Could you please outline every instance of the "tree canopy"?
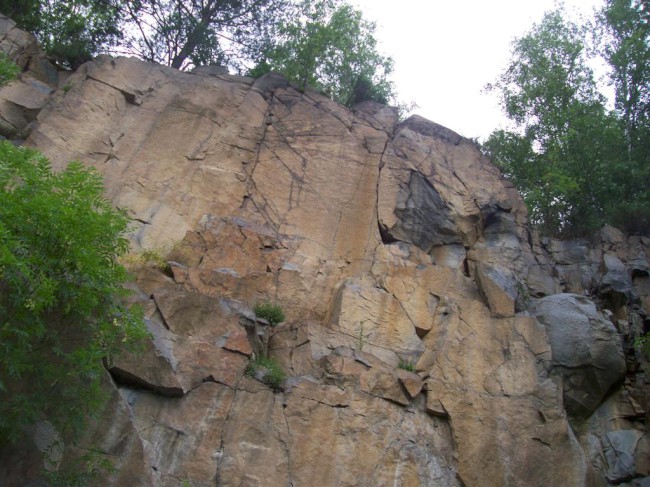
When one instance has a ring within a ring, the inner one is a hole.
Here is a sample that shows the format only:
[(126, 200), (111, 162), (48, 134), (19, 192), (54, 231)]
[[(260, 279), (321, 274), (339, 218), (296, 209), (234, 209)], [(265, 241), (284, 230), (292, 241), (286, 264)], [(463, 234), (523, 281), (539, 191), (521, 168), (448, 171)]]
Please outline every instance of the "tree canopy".
[(242, 74), (260, 75), (272, 70), (282, 73), (302, 89), (309, 86), (348, 106), (367, 99), (397, 105), (393, 83), (389, 80), (394, 61), (378, 52), (374, 24), (364, 19), (363, 14), (344, 0), (27, 0), (17, 3), (11, 0), (0, 0), (0, 11), (16, 20), (20, 27), (34, 33), (42, 43), (49, 55), (63, 67), (74, 68), (101, 52), (135, 55), (145, 60), (181, 69), (203, 65), (224, 65)]
[(180, 69), (193, 65), (219, 64), (224, 65), (230, 63), (236, 65), (244, 55), (246, 49), (255, 44), (256, 40), (273, 26), (277, 15), (290, 4), (285, 0), (139, 0), (135, 2), (124, 2), (122, 12), (125, 23), (133, 34), (127, 36), (125, 46), (128, 51), (134, 53), (143, 59), (168, 65)]
[(46, 158), (33, 150), (2, 142), (0, 146), (0, 301), (0, 442), (20, 438), (27, 426), (48, 419), (61, 433), (77, 431), (83, 424), (86, 415), (101, 403), (100, 384), (103, 361), (146, 335), (144, 324), (137, 311), (124, 306), (126, 270), (115, 260), (129, 248), (124, 235), (129, 221), (123, 212), (116, 210), (102, 197), (103, 187), (98, 172), (73, 162), (62, 172), (52, 172)]
[(98, 53), (118, 44), (123, 37), (120, 27), (122, 7), (129, 1), (117, 0), (22, 0), (18, 2), (14, 0), (0, 0), (0, 12), (12, 18), (19, 27), (36, 35), (48, 55), (64, 67), (74, 69), (83, 63), (91, 59)]
[(639, 2), (627, 0), (609, 0), (598, 16), (598, 29), (611, 35), (604, 36), (597, 47), (611, 68), (611, 77), (616, 89), (616, 108), (610, 110), (590, 67), (594, 46), (588, 46), (587, 26), (569, 22), (561, 10), (550, 12), (524, 36), (514, 41), (509, 65), (491, 89), (498, 93), (504, 111), (515, 126), (514, 130), (498, 130), (492, 133), (484, 145), (485, 150), (513, 181), (522, 194), (530, 210), (531, 220), (545, 234), (570, 236), (585, 235), (598, 226), (609, 223), (637, 232), (650, 230), (650, 195), (648, 191), (648, 169), (647, 135), (648, 112), (644, 94), (650, 81), (644, 59), (649, 44), (647, 23)]
[(388, 78), (393, 68), (393, 60), (377, 52), (377, 42), (374, 36), (375, 24), (365, 20), (361, 12), (350, 5), (336, 0), (304, 0), (297, 5), (297, 12), (279, 22), (274, 38), (268, 40), (258, 54), (259, 59), (251, 74), (258, 75), (268, 71), (276, 71), (284, 74), (301, 89), (311, 87), (321, 91), (333, 99), (347, 106), (366, 100), (373, 100), (385, 103), (394, 98), (394, 88)]

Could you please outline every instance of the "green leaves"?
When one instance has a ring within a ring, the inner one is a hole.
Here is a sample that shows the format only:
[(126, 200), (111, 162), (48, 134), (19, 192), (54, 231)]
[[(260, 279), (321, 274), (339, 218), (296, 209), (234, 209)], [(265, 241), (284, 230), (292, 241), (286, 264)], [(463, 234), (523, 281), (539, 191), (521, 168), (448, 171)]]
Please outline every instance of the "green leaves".
[(379, 53), (375, 36), (375, 24), (364, 19), (361, 13), (344, 0), (36, 0), (19, 5), (10, 0), (0, 0), (0, 11), (13, 15), (19, 26), (35, 34), (49, 55), (64, 67), (74, 69), (100, 52), (111, 51), (136, 55), (145, 60), (183, 69), (204, 65), (225, 65), (258, 77), (272, 70), (285, 75), (302, 90), (310, 87), (349, 107), (364, 100), (395, 103), (403, 114), (416, 106), (396, 102), (394, 85), (389, 79), (393, 69), (393, 60)]
[[(499, 94), (504, 111), (517, 127), (515, 132), (495, 131), (485, 143), (485, 150), (513, 181), (522, 194), (529, 208), (531, 221), (545, 234), (570, 236), (583, 235), (606, 223), (627, 227), (628, 219), (623, 217), (623, 208), (636, 206), (641, 198), (648, 202), (647, 186), (648, 178), (647, 152), (643, 157), (639, 150), (632, 156), (627, 119), (620, 111), (612, 112), (607, 109), (603, 95), (599, 93), (589, 63), (585, 28), (564, 20), (563, 11), (546, 13), (541, 23), (533, 26), (529, 33), (514, 42), (511, 62), (492, 89)], [(610, 0), (609, 4), (630, 3), (624, 0)], [(639, 178), (629, 178), (630, 173), (637, 173)]]
[(245, 52), (252, 49), (267, 30), (272, 30), (277, 18), (289, 2), (285, 0), (140, 0), (136, 2), (124, 1), (123, 15), (127, 26), (126, 47), (128, 51), (146, 60), (168, 65), (180, 69), (185, 69), (192, 66), (215, 64), (222, 65), (239, 65), (245, 56)]
[(4, 53), (0, 53), (0, 87), (5, 85), (16, 78), (20, 72), (20, 68)]
[(103, 186), (99, 174), (78, 163), (71, 163), (64, 171), (53, 173), (46, 158), (35, 151), (2, 142), (0, 146), (0, 251), (0, 397), (0, 437), (11, 439), (20, 436), (24, 427), (36, 420), (47, 418), (63, 431), (79, 429), (85, 417), (99, 401), (99, 381), (103, 372), (102, 361), (130, 344), (135, 343), (147, 334), (138, 310), (127, 309), (120, 300), (126, 295), (123, 285), (127, 278), (126, 270), (116, 263), (116, 258), (127, 251), (128, 245), (123, 235), (127, 230), (128, 218), (102, 197)]
[(385, 103), (394, 97), (394, 88), (388, 77), (393, 69), (393, 61), (377, 52), (377, 42), (374, 36), (375, 24), (363, 19), (362, 13), (346, 3), (335, 0), (303, 0), (297, 6), (292, 16), (279, 22), (277, 37), (269, 40), (262, 50), (261, 57), (251, 74), (258, 76), (272, 70), (282, 73), (302, 90), (309, 87), (322, 92), (334, 100), (348, 106), (369, 99)]
[(48, 55), (64, 67), (74, 69), (91, 58), (103, 49), (114, 44), (123, 36), (118, 26), (120, 19), (120, 10), (124, 3), (120, 0), (22, 0), (18, 3), (13, 0), (0, 0), (0, 11), (14, 19), (20, 27), (33, 33), (40, 41)]
[(257, 317), (262, 318), (267, 320), (272, 327), (284, 321), (285, 319), (285, 315), (280, 305), (271, 303), (270, 301), (265, 301), (256, 304), (254, 308), (254, 312)]
[(259, 357), (252, 357), (244, 373), (249, 377), (256, 378), (258, 375), (263, 382), (276, 392), (282, 391), (282, 384), (286, 378), (286, 374), (279, 364), (275, 359), (270, 357), (261, 356)]

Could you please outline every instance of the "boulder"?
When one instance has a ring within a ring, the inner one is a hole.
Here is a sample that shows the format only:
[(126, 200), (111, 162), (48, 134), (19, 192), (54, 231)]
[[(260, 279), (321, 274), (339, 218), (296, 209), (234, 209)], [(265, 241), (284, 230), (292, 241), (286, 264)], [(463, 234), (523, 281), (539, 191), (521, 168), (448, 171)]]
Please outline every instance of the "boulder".
[(594, 303), (584, 296), (572, 294), (558, 294), (539, 299), (532, 304), (530, 311), (546, 328), (552, 352), (551, 368), (563, 378), (564, 405), (571, 414), (586, 415), (593, 412), (613, 386), (622, 380), (625, 375), (626, 370), (621, 341), (613, 324), (597, 311)]

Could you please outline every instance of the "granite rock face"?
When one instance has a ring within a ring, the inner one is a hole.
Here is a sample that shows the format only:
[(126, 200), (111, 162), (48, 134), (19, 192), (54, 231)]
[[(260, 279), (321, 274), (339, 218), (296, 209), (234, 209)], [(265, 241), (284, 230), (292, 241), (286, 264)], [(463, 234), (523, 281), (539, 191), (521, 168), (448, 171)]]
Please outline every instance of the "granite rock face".
[[(101, 57), (81, 67), (45, 100), (24, 143), (42, 150), (59, 168), (73, 158), (96, 167), (104, 174), (107, 196), (133, 216), (132, 252), (155, 248), (165, 253), (165, 269), (136, 265), (135, 295), (144, 308), (153, 340), (139, 356), (121, 355), (107, 372), (106, 385), (111, 403), (77, 448), (101, 450), (117, 469), (97, 485), (308, 485), (355, 486), (605, 485), (649, 476), (642, 379), (631, 383), (636, 362), (628, 344), (642, 326), (650, 288), (647, 263), (650, 241), (626, 238), (607, 228), (595, 244), (541, 240), (528, 229), (524, 201), (472, 141), (416, 115), (398, 124), (395, 109), (367, 102), (348, 110), (314, 92), (300, 93), (275, 74), (255, 80), (208, 69), (186, 73), (133, 59)], [(246, 374), (251, 355), (268, 352), (288, 374), (279, 391)], [(287, 322), (273, 328), (253, 315), (253, 304), (267, 298), (283, 306)], [(33, 480), (6, 461), (0, 480), (22, 486)], [(68, 444), (63, 463), (79, 452)], [(603, 420), (614, 410), (619, 423)]]

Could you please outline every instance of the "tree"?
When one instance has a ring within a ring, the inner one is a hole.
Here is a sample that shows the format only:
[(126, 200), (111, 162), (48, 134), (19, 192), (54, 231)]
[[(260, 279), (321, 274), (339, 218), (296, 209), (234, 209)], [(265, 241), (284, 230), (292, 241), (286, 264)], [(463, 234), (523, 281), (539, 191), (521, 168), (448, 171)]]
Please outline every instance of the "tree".
[(122, 234), (127, 230), (128, 219), (123, 212), (115, 210), (102, 196), (101, 178), (95, 171), (73, 162), (64, 171), (53, 173), (47, 160), (35, 151), (2, 142), (0, 146), (0, 303), (0, 443), (20, 438), (28, 426), (47, 418), (61, 434), (80, 430), (88, 413), (101, 403), (100, 382), (104, 360), (110, 361), (112, 356), (124, 347), (136, 343), (146, 335), (144, 324), (137, 311), (126, 307), (122, 301), (126, 292), (122, 286), (128, 276), (115, 259), (127, 250), (128, 245)]
[(374, 35), (375, 25), (365, 20), (361, 13), (343, 0), (26, 0), (17, 4), (11, 0), (0, 0), (0, 12), (13, 16), (19, 26), (34, 33), (43, 44), (47, 52), (64, 67), (74, 69), (101, 51), (135, 55), (147, 61), (163, 64), (179, 69), (211, 64), (226, 65), (241, 73), (260, 75), (271, 70), (282, 72), (302, 89), (311, 86), (347, 106), (366, 100), (397, 104), (402, 113), (416, 106), (396, 103), (393, 83), (388, 79), (393, 69), (393, 60), (378, 53)]
[[(611, 80), (615, 88), (615, 103), (624, 123), (630, 159), (638, 156), (647, 157), (650, 144), (647, 140), (650, 111), (650, 13), (647, 2), (636, 0), (607, 0), (605, 7), (599, 12), (598, 21), (604, 33), (599, 51), (611, 67)], [(644, 154), (636, 154), (641, 149)]]
[(298, 11), (280, 21), (275, 38), (267, 39), (267, 45), (262, 48), (256, 66), (251, 72), (255, 77), (272, 70), (282, 73), (302, 90), (309, 86), (322, 92), (333, 99), (347, 106), (369, 99), (385, 103), (394, 98), (394, 88), (388, 78), (393, 68), (393, 60), (378, 53), (376, 40), (374, 36), (375, 24), (363, 19), (362, 13), (346, 3), (336, 0), (304, 0), (298, 4)]
[(275, 16), (287, 5), (287, 0), (139, 0), (132, 2), (125, 2), (124, 16), (133, 33), (128, 40), (127, 49), (143, 59), (181, 69), (194, 65), (225, 64), (238, 61), (242, 56), (245, 48), (255, 43), (255, 39), (263, 35), (264, 31), (273, 25)]
[(604, 7), (598, 14), (597, 23), (600, 27), (600, 38), (599, 52), (611, 68), (610, 79), (615, 89), (615, 107), (624, 131), (627, 154), (623, 179), (620, 183), (625, 189), (625, 198), (612, 206), (611, 212), (617, 223), (631, 231), (640, 232), (650, 230), (650, 8), (647, 1), (635, 0), (607, 0)]
[(119, 25), (122, 0), (26, 0), (18, 2), (14, 0), (0, 0), (0, 12), (12, 18), (20, 28), (33, 33), (42, 44), (47, 54), (63, 67), (73, 69), (92, 58), (98, 53), (117, 43), (122, 35)]
[(40, 22), (38, 15), (41, 4), (41, 0), (25, 0), (18, 2), (14, 0), (0, 0), (0, 13), (1, 13), (16, 21), (19, 27), (30, 32), (35, 32)]
[(611, 204), (624, 198), (623, 188), (612, 183), (612, 173), (620, 172), (623, 167), (622, 154), (623, 140), (617, 118), (605, 108), (605, 99), (597, 90), (593, 75), (587, 64), (587, 52), (581, 27), (564, 20), (562, 11), (546, 13), (540, 24), (534, 26), (529, 33), (514, 42), (511, 62), (493, 88), (499, 93), (504, 112), (519, 127), (516, 132), (497, 131), (490, 136), (485, 145), (486, 150), (493, 159), (515, 182), (522, 193), (531, 211), (531, 221), (548, 234), (576, 235), (585, 233), (607, 221)]

